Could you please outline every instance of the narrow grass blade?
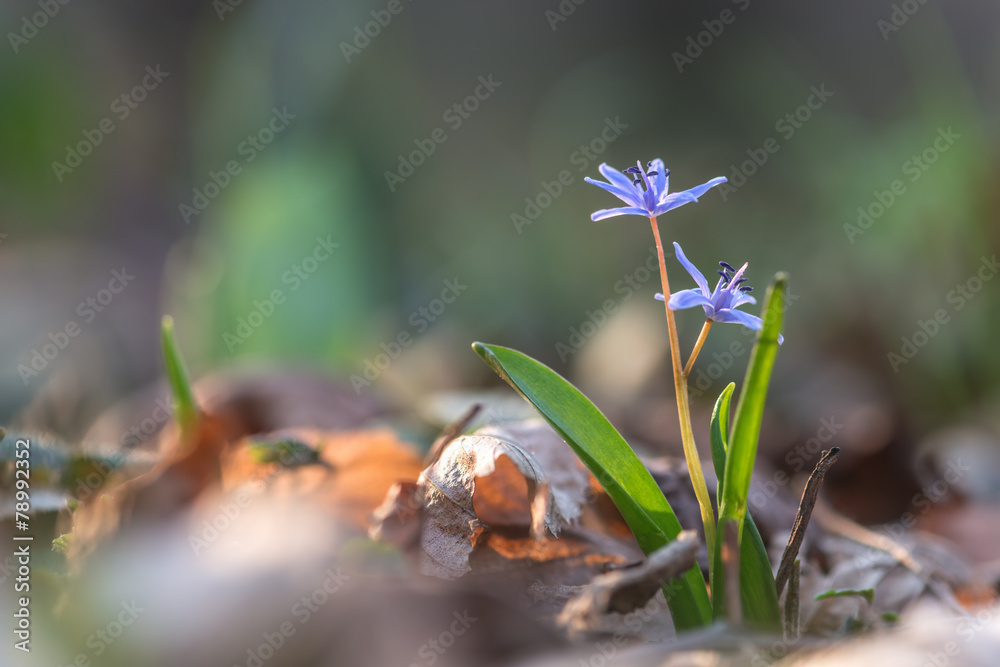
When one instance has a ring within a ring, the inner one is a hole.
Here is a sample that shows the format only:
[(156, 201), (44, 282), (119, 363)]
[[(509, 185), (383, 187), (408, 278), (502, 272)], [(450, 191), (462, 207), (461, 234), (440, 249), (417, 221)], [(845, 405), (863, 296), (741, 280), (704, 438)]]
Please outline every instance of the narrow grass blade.
[(814, 600), (819, 601), (836, 597), (850, 597), (854, 596), (864, 598), (869, 604), (873, 604), (874, 594), (874, 589), (854, 589), (830, 590), (819, 594), (815, 596)]
[[(545, 365), (513, 349), (474, 342), (473, 348), (493, 370), (523, 397), (533, 405), (574, 451), (602, 485), (632, 530), (641, 548), (648, 554), (677, 538), (681, 527), (671, 507), (648, 471), (624, 439), (590, 400), (575, 387)], [(698, 628), (711, 623), (711, 606), (702, 574), (696, 565), (664, 589), (676, 628), (682, 630)]]
[(736, 411), (724, 471), (723, 491), (720, 510), (720, 519), (736, 520), (741, 527), (746, 512), (748, 492), (756, 454), (760, 429), (769, 382), (778, 346), (778, 338), (786, 305), (784, 297), (787, 280), (786, 274), (779, 273), (768, 290), (763, 309), (763, 327), (753, 348)]
[[(740, 593), (743, 616), (749, 624), (764, 630), (776, 630), (778, 623), (778, 598), (767, 551), (759, 532), (749, 512), (740, 537)], [(715, 470), (718, 477), (717, 498), (721, 498), (726, 460), (730, 403), (735, 384), (731, 383), (721, 393), (713, 411), (710, 430), (711, 451)], [(710, 574), (714, 617), (721, 618), (726, 616), (725, 596), (721, 594), (723, 568), (718, 557)]]
[[(760, 429), (769, 382), (778, 346), (778, 338), (783, 322), (787, 274), (779, 273), (767, 291), (762, 312), (763, 325), (751, 354), (728, 444), (720, 501), (719, 521), (735, 521), (740, 528), (741, 550), (744, 535), (753, 531), (743, 531), (750, 482), (757, 450)], [(755, 597), (751, 600), (758, 609), (759, 622), (779, 629), (780, 623), (776, 592), (772, 579), (770, 587), (763, 586), (761, 580), (765, 578), (762, 564), (758, 562), (755, 570), (758, 574), (741, 583), (741, 596), (752, 590)], [(715, 609), (725, 609), (725, 601), (721, 599), (724, 587), (713, 588)], [(771, 577), (769, 563), (766, 577)], [(741, 578), (745, 576), (741, 565)]]
[(164, 316), (162, 323), (162, 347), (165, 366), (175, 408), (175, 415), (182, 434), (182, 442), (188, 442), (188, 438), (195, 428), (198, 416), (198, 410), (193, 393), (187, 370), (180, 352), (174, 332), (174, 324), (171, 316)]

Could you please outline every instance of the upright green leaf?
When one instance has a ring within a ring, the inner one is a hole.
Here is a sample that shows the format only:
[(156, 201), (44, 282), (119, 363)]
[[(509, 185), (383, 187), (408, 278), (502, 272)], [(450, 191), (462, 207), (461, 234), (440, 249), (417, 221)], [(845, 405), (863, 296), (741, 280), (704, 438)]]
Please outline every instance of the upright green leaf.
[(769, 382), (778, 346), (778, 337), (782, 325), (785, 306), (784, 296), (787, 280), (786, 274), (779, 273), (767, 293), (762, 315), (764, 323), (752, 352), (740, 396), (732, 429), (724, 473), (723, 492), (720, 510), (720, 519), (736, 520), (741, 527), (745, 513), (751, 476), (756, 455), (760, 429)]
[(710, 443), (713, 465), (717, 478), (717, 500), (721, 499), (726, 457), (731, 397), (735, 388), (735, 383), (730, 382), (724, 389), (717, 400), (711, 417), (710, 436)]
[(174, 332), (174, 324), (171, 316), (164, 316), (162, 323), (162, 347), (165, 366), (169, 384), (174, 401), (176, 418), (182, 434), (182, 440), (187, 442), (187, 437), (194, 429), (198, 415), (198, 410), (189, 379), (187, 370), (179, 349)]
[[(767, 550), (749, 511), (740, 539), (740, 587), (743, 616), (752, 626), (777, 631), (780, 627), (776, 589)], [(715, 470), (718, 477), (717, 498), (721, 498), (727, 450), (730, 401), (736, 384), (730, 383), (721, 393), (713, 411), (710, 430), (711, 451)], [(725, 596), (721, 593), (724, 570), (721, 559), (716, 558), (710, 575), (713, 598), (713, 611), (716, 618), (725, 617)]]
[[(763, 325), (752, 352), (737, 407), (726, 456), (720, 500), (720, 527), (724, 521), (735, 521), (740, 528), (741, 544), (741, 562), (743, 559), (743, 546), (744, 526), (750, 482), (756, 455), (761, 424), (768, 387), (778, 346), (778, 338), (782, 325), (786, 304), (784, 296), (787, 283), (787, 274), (779, 273), (767, 291), (762, 313)], [(759, 591), (768, 598), (761, 601), (765, 617), (770, 617), (772, 611), (775, 625), (780, 622), (773, 583), (770, 591)], [(724, 608), (724, 585), (713, 589), (716, 609)]]
[[(632, 530), (641, 548), (647, 554), (674, 540), (682, 528), (671, 507), (647, 469), (624, 439), (592, 402), (575, 387), (545, 365), (513, 349), (474, 342), (473, 348), (499, 376), (534, 406), (575, 452), (602, 485)], [(695, 565), (678, 581), (664, 588), (674, 622), (678, 630), (693, 629), (711, 623), (711, 606), (700, 569)]]

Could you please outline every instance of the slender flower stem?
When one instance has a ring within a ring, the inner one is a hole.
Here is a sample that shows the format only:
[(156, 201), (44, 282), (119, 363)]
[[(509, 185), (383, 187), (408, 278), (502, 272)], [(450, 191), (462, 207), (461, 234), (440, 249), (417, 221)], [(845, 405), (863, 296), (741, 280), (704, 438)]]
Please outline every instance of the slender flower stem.
[(715, 555), (715, 516), (713, 511), (693, 434), (688, 397), (687, 378), (683, 372), (674, 313), (667, 304), (670, 292), (663, 247), (655, 217), (650, 217), (651, 224), (658, 255), (662, 287), (665, 300), (666, 314), (677, 405), (684, 453), (693, 487), (700, 507), (709, 558), (709, 568), (713, 567)]
[(706, 319), (705, 323), (695, 344), (688, 361), (683, 371), (683, 376), (688, 377), (704, 343), (706, 339), (713, 322), (711, 319)]

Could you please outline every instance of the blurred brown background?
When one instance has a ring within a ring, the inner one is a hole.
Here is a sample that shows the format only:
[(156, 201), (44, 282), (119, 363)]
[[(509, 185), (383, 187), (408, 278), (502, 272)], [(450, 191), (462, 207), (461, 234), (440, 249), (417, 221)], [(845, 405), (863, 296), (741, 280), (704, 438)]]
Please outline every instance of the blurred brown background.
[[(810, 467), (820, 446), (844, 446), (839, 501), (861, 519), (891, 520), (920, 488), (923, 460), (932, 478), (960, 451), (977, 471), (965, 490), (987, 498), (999, 495), (997, 327), (1000, 311), (998, 198), (1000, 6), (977, 2), (709, 3), (349, 2), (16, 2), (0, 7), (6, 42), (0, 61), (0, 341), (0, 413), (76, 439), (99, 412), (161, 375), (157, 339), (160, 314), (173, 314), (194, 376), (244, 362), (280, 360), (365, 379), (358, 390), (414, 409), (439, 391), (498, 384), (467, 347), (479, 339), (520, 348), (573, 378), (627, 432), (652, 446), (676, 444), (656, 276), (643, 271), (652, 245), (647, 224), (636, 217), (591, 223), (590, 211), (614, 205), (610, 195), (582, 183), (604, 160), (619, 168), (661, 156), (677, 190), (726, 174), (734, 185), (660, 219), (665, 241), (678, 240), (698, 266), (751, 261), (750, 280), (760, 291), (777, 269), (791, 273), (791, 301), (761, 449), (771, 463), (792, 471)], [(745, 367), (750, 338), (734, 326), (716, 328), (691, 380), (703, 411)], [(679, 318), (686, 349), (702, 324), (693, 310)], [(886, 489), (895, 505), (856, 500), (861, 487)], [(671, 261), (675, 287), (690, 287), (688, 277)]]

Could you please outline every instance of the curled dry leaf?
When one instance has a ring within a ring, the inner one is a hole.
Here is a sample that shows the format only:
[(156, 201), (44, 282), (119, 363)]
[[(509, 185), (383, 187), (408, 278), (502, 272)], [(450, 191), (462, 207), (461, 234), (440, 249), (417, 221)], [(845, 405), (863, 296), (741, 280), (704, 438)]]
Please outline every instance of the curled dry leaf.
[(540, 420), (520, 424), (492, 427), (455, 439), (442, 451), (438, 460), (423, 472), (418, 483), (424, 488), (424, 525), (421, 537), (422, 554), (421, 569), (424, 573), (443, 578), (457, 578), (470, 570), (469, 557), (487, 526), (529, 526), (535, 540), (543, 540), (548, 532), (556, 536), (564, 525), (575, 523), (580, 516), (589, 484), (588, 475), (567, 445)]
[(383, 503), (373, 512), (371, 525), (368, 532), (369, 537), (395, 546), (402, 549), (407, 549), (418, 544), (420, 533), (420, 519), (419, 512), (423, 504), (423, 493), (421, 487), (413, 481), (402, 480), (396, 482), (389, 490)]

